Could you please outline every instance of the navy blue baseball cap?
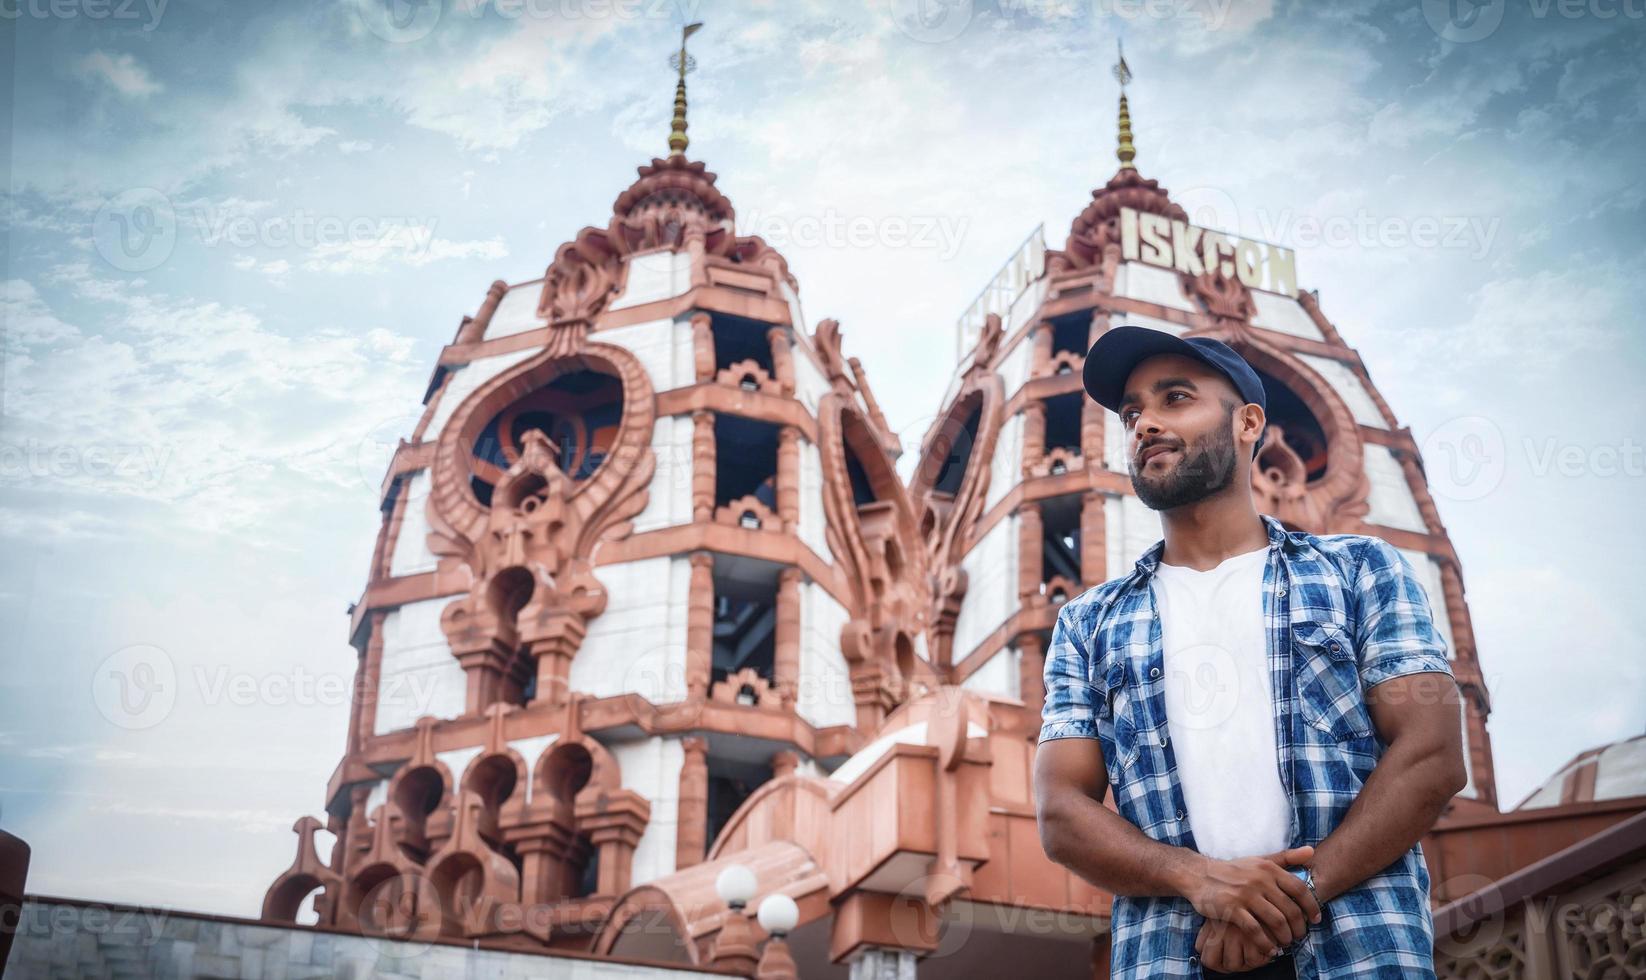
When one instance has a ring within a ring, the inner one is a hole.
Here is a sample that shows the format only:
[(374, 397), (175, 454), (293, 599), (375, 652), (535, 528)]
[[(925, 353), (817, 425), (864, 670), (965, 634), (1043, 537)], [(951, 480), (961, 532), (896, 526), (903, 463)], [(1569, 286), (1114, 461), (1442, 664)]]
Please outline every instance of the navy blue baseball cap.
[(1267, 411), (1265, 389), (1256, 372), (1240, 354), (1223, 342), (1207, 337), (1181, 337), (1161, 330), (1133, 325), (1125, 325), (1108, 330), (1092, 345), (1086, 357), (1083, 374), (1084, 387), (1090, 397), (1105, 408), (1117, 412), (1127, 378), (1139, 363), (1148, 357), (1160, 354), (1176, 354), (1197, 360), (1227, 377), (1246, 403), (1255, 403)]

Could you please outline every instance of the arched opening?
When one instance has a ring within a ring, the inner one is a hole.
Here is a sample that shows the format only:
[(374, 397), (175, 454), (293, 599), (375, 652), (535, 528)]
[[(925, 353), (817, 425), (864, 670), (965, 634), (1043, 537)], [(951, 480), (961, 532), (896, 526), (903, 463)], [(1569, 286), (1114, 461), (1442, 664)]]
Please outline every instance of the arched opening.
[(264, 917), (269, 920), (306, 925), (316, 924), (318, 917), (314, 909), (314, 900), (323, 887), (321, 881), (313, 875), (304, 874), (282, 879), (272, 891), (265, 904)]
[[(527, 393), (491, 417), (477, 435), (471, 447), (471, 488), (481, 504), (491, 506), (494, 491), (504, 472), (521, 458), (527, 432), (540, 431), (551, 444), (556, 466), (571, 479), (581, 481), (593, 475), (608, 456), (616, 440), (623, 413), (622, 381), (611, 375), (583, 368), (557, 375), (551, 382)], [(527, 505), (534, 488), (529, 486), (512, 492), (509, 506)]]
[(477, 858), (467, 852), (459, 851), (440, 862), (431, 875), (431, 883), (440, 901), (440, 932), (442, 936), (455, 937), (464, 935), (466, 924), (479, 908), (484, 882), (484, 872)]
[(593, 771), (593, 757), (586, 747), (575, 743), (554, 747), (543, 765), (541, 783), (543, 790), (556, 800), (569, 808), (574, 804), (576, 796), (587, 786)]
[(1296, 392), (1272, 375), (1260, 370), (1256, 371), (1264, 387), (1266, 403), (1266, 419), (1270, 428), (1257, 457), (1259, 469), (1265, 471), (1278, 468), (1289, 482), (1301, 475), (1302, 483), (1312, 483), (1326, 476), (1329, 441), (1324, 427), (1316, 415)]
[[(431, 766), (420, 766), (404, 775), (398, 782), (394, 794), (394, 802), (407, 822), (410, 840), (425, 843), (427, 819), (438, 807), (445, 793), (445, 782), (440, 772)], [(420, 860), (425, 856), (418, 847), (402, 843), (401, 848), (409, 858)]]
[[(906, 686), (911, 685), (916, 668), (917, 656), (911, 639), (908, 634), (899, 631), (894, 640), (896, 666)], [(913, 696), (912, 689), (906, 688), (904, 696)]]
[(488, 587), (487, 597), (489, 605), (503, 623), (513, 623), (534, 592), (535, 582), (531, 573), (521, 566), (506, 569), (494, 576)]
[(982, 399), (980, 393), (961, 406), (945, 420), (935, 435), (929, 447), (925, 466), (932, 468), (932, 491), (952, 499), (961, 487), (975, 446), (982, 413)]
[(346, 901), (363, 934), (370, 936), (392, 938), (407, 938), (414, 935), (420, 922), (433, 910), (422, 908), (417, 876), (404, 876), (390, 864), (376, 864), (363, 869), (355, 878)]

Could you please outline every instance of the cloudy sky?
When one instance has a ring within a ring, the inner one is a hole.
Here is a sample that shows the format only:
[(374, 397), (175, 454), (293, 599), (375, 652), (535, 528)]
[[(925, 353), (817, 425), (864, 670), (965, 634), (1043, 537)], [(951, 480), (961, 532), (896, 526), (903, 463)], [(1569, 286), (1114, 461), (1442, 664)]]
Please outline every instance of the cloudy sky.
[[(664, 151), (673, 84), (665, 59), (685, 20), (708, 23), (693, 42), (691, 154), (717, 171), (747, 233), (763, 233), (790, 258), (809, 319), (836, 316), (906, 444), (915, 445), (949, 378), (955, 317), (1036, 224), (1056, 247), (1093, 188), (1114, 173), (1115, 38), (1126, 39), (1140, 165), (1209, 224), (1298, 247), (1299, 276), (1363, 357), (1397, 415), (1459, 477), (1436, 477), (1442, 515), (1462, 556), (1482, 662), (1495, 702), (1490, 722), (1502, 799), (1511, 806), (1575, 752), (1646, 729), (1641, 492), (1646, 483), (1643, 188), (1646, 4), (1639, 0), (1249, 4), (1222, 0), (891, 0), (730, 4), (689, 0), (424, 0), (423, 4), (21, 0), (5, 5), (7, 139), (0, 456), (0, 824), (34, 845), (31, 891), (249, 915), (292, 854), (292, 820), (319, 811), (347, 720), (345, 608), (360, 593), (378, 519), (373, 499), (392, 440), (411, 429), (434, 358), (494, 279), (533, 279), (580, 226), (603, 223), (637, 165)], [(133, 715), (109, 679), (159, 664), (168, 693)]]

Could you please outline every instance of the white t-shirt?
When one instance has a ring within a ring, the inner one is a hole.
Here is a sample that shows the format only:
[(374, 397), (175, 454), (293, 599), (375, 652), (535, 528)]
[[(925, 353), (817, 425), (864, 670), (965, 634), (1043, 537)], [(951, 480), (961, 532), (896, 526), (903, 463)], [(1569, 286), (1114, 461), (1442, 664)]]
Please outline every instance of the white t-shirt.
[(1220, 860), (1284, 850), (1290, 842), (1291, 808), (1278, 768), (1262, 591), (1267, 548), (1228, 558), (1214, 568), (1202, 571), (1160, 563), (1151, 581), (1163, 631), (1164, 696), (1168, 729), (1192, 832), (1199, 852)]

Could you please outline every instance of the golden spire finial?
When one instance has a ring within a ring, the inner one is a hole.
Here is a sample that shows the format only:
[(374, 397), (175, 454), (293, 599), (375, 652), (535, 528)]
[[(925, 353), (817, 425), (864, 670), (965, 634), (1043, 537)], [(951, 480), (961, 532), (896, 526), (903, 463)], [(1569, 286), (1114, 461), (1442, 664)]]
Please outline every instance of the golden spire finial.
[(670, 58), (671, 67), (675, 67), (679, 73), (675, 96), (673, 121), (668, 143), (671, 157), (683, 156), (689, 141), (686, 134), (687, 122), (686, 74), (695, 69), (695, 60), (687, 52), (686, 45), (687, 39), (704, 25), (697, 21), (683, 27), (680, 50)]
[(1121, 169), (1135, 169), (1133, 163), (1136, 153), (1132, 138), (1131, 121), (1125, 87), (1132, 78), (1132, 74), (1124, 58), (1122, 43), (1117, 39), (1118, 62), (1113, 66), (1113, 73), (1120, 85), (1121, 93), (1119, 99), (1119, 126), (1117, 156), (1121, 164)]

